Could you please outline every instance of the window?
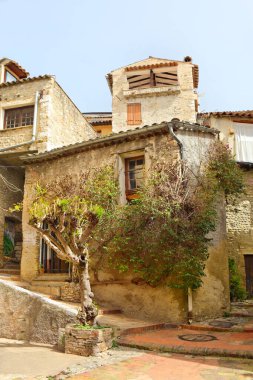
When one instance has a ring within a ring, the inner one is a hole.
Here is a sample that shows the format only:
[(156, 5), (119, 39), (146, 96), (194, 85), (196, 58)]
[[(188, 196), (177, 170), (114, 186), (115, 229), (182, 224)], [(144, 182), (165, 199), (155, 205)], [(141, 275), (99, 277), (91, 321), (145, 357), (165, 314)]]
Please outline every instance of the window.
[(4, 81), (7, 82), (17, 81), (17, 78), (7, 70), (5, 69)]
[(125, 159), (125, 180), (126, 198), (129, 200), (136, 198), (136, 192), (141, 186), (143, 182), (144, 176), (144, 165), (145, 161), (144, 156), (141, 156), (137, 157), (133, 157)]
[(253, 124), (247, 123), (242, 123), (234, 122), (233, 125), (235, 132), (235, 145), (236, 161), (241, 162), (249, 163), (253, 163), (253, 152), (252, 148), (253, 144)]
[(4, 128), (6, 129), (15, 128), (23, 126), (29, 126), (33, 125), (34, 107), (32, 106), (28, 106), (30, 107), (25, 107), (6, 110), (5, 111), (5, 119)]
[(141, 119), (141, 104), (139, 103), (131, 103), (127, 104), (127, 124), (130, 125), (137, 125), (141, 124), (142, 120)]

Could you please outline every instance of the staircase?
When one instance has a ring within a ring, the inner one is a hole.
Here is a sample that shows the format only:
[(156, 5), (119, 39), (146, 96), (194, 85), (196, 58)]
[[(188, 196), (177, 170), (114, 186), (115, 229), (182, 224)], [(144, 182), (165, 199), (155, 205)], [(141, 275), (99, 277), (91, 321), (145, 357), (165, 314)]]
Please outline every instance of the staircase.
[(6, 274), (19, 276), (20, 274), (20, 262), (15, 258), (9, 258), (8, 261), (5, 261), (4, 266), (3, 268), (0, 268), (0, 275)]
[(36, 279), (31, 282), (29, 286), (29, 290), (40, 293), (49, 295), (50, 296), (55, 299), (60, 299), (61, 293), (61, 286), (63, 286), (69, 278), (69, 275), (64, 273), (65, 274), (57, 274), (47, 273), (45, 274), (39, 275)]

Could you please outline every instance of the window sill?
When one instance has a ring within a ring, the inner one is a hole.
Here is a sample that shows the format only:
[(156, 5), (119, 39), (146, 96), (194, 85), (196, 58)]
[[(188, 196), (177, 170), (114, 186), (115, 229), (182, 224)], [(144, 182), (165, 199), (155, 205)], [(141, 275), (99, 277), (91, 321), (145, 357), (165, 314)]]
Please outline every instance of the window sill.
[(15, 131), (17, 130), (30, 129), (34, 126), (31, 125), (27, 125), (29, 126), (24, 126), (12, 128), (8, 128), (0, 129), (0, 133), (4, 132), (13, 131), (13, 130)]
[(129, 127), (134, 126), (140, 126), (142, 123), (142, 121), (141, 121), (137, 123), (128, 123), (126, 120), (127, 126), (131, 126)]
[(124, 89), (123, 94), (126, 98), (131, 97), (151, 96), (156, 95), (156, 96), (163, 95), (176, 94), (180, 93), (180, 86), (166, 86), (162, 87), (154, 87), (141, 89), (131, 90), (125, 90)]

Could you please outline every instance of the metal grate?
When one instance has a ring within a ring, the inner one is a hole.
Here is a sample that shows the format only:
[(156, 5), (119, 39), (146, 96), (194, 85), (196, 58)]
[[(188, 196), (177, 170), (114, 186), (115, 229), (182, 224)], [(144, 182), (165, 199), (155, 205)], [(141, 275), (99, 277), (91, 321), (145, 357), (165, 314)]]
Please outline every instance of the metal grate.
[(214, 340), (218, 340), (217, 339), (215, 336), (202, 334), (188, 334), (186, 335), (179, 335), (178, 338), (185, 341), (196, 342), (205, 342)]

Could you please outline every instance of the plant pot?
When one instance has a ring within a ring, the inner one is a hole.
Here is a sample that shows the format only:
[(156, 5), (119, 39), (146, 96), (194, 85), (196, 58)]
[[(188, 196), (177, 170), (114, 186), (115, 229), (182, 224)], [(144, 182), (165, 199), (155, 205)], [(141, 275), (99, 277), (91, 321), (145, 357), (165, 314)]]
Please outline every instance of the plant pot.
[(102, 327), (104, 328), (95, 328), (83, 329), (76, 325), (67, 325), (65, 329), (65, 353), (79, 355), (84, 356), (88, 356), (95, 355), (108, 349), (112, 347), (112, 340), (113, 332), (112, 328)]

